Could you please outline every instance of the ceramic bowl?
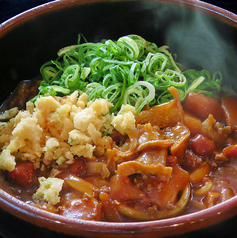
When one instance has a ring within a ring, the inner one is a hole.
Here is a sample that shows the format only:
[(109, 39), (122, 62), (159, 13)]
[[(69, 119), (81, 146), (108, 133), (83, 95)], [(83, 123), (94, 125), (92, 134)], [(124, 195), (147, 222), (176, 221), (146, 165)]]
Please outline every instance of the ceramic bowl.
[[(0, 25), (0, 77), (1, 87), (0, 102), (2, 103), (21, 80), (30, 80), (39, 76), (40, 66), (45, 62), (56, 57), (56, 52), (62, 47), (76, 43), (80, 32), (90, 41), (96, 42), (102, 39), (116, 39), (120, 36), (133, 33), (140, 35), (150, 41), (155, 42), (159, 45), (168, 45), (171, 52), (178, 55), (178, 61), (188, 68), (207, 69), (213, 72), (218, 70), (222, 72), (224, 82), (233, 91), (237, 92), (237, 72), (236, 68), (237, 56), (237, 15), (217, 7), (200, 1), (190, 0), (134, 0), (130, 1), (106, 0), (58, 0), (37, 7), (14, 17)], [(143, 222), (113, 223), (89, 221), (70, 219), (35, 208), (19, 200), (0, 189), (0, 206), (5, 216), (10, 215), (27, 223), (27, 227), (32, 227), (38, 231), (55, 231), (61, 234), (90, 237), (106, 237), (110, 238), (119, 237), (149, 237), (149, 238), (175, 235), (217, 224), (237, 214), (237, 196), (227, 201), (211, 208), (190, 214), (162, 220)]]

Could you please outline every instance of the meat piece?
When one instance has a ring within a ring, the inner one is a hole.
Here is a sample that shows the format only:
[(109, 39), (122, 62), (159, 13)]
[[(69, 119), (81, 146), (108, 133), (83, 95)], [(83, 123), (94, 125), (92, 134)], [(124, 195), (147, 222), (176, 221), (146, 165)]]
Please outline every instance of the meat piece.
[(124, 143), (128, 137), (127, 138), (127, 134), (123, 135), (119, 132), (117, 130), (113, 130), (110, 136), (115, 143), (119, 146), (123, 144), (124, 144)]
[(231, 127), (229, 126), (225, 126), (221, 123), (220, 122), (216, 122), (215, 117), (214, 119), (213, 115), (209, 115), (207, 119), (202, 123), (201, 134), (205, 136), (209, 139), (216, 143), (221, 145), (224, 144), (228, 136), (231, 132)]
[(223, 154), (224, 153), (219, 153), (215, 155), (215, 161), (217, 161), (219, 163), (223, 163), (229, 161), (228, 157)]
[(185, 154), (185, 158), (183, 163), (182, 166), (183, 167), (186, 169), (196, 169), (202, 162), (202, 158), (198, 156), (191, 150), (186, 150)]

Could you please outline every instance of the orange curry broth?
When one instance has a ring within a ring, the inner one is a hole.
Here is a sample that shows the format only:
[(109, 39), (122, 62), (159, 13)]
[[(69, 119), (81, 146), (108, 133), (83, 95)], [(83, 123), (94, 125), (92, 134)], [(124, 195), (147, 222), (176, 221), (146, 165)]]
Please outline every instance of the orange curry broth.
[(60, 202), (55, 205), (31, 200), (32, 196), (38, 187), (37, 177), (44, 176), (52, 176), (50, 165), (46, 166), (45, 171), (35, 170), (29, 162), (19, 162), (13, 172), (1, 172), (1, 188), (16, 197), (36, 207), (68, 217), (89, 220), (122, 222), (127, 221), (162, 219), (201, 210), (222, 202), (236, 195), (237, 191), (237, 142), (236, 138), (237, 122), (237, 98), (222, 98), (219, 102), (214, 99), (205, 96), (199, 93), (189, 93), (182, 106), (180, 102), (177, 90), (169, 88), (174, 98), (169, 102), (144, 110), (136, 116), (136, 129), (130, 131), (125, 136), (114, 130), (111, 135), (114, 143), (104, 156), (96, 158), (95, 162), (106, 164), (110, 176), (106, 176), (98, 170), (89, 169), (89, 162), (86, 158), (75, 156), (75, 162), (70, 165), (63, 164), (57, 168), (57, 172), (54, 176), (65, 180), (60, 196)]

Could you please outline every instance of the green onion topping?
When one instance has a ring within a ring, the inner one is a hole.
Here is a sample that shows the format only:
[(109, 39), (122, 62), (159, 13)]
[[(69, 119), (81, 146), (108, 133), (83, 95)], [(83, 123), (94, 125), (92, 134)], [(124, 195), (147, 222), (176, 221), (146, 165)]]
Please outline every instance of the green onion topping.
[(121, 37), (116, 41), (110, 40), (103, 40), (98, 43), (80, 43), (82, 35), (79, 35), (78, 44), (65, 47), (58, 52), (58, 58), (45, 63), (40, 69), (43, 79), (39, 87), (39, 93), (32, 101), (36, 101), (38, 97), (48, 94), (53, 96), (58, 95), (68, 95), (77, 90), (81, 93), (86, 92), (89, 100), (94, 100), (98, 98), (104, 98), (109, 100), (114, 105), (111, 111), (117, 113), (123, 104), (129, 104), (135, 107), (137, 113), (141, 112), (145, 105), (153, 106), (171, 100), (172, 96), (167, 89), (173, 85), (178, 91), (182, 103), (188, 93), (192, 91), (197, 92), (201, 92), (208, 96), (212, 96), (221, 91), (221, 74), (218, 72), (212, 76), (207, 70), (198, 71), (193, 69), (187, 70), (182, 72), (180, 68), (169, 51), (167, 46), (158, 47), (155, 43), (148, 42), (140, 36), (136, 35), (129, 35)]

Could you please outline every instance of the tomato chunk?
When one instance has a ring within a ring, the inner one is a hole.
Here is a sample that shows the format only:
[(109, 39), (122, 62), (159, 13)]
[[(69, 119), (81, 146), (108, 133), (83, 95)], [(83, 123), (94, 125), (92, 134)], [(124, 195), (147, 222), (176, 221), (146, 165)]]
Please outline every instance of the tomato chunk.
[(203, 119), (205, 119), (210, 115), (208, 114), (212, 114), (216, 120), (220, 122), (222, 121), (224, 117), (224, 113), (220, 103), (216, 100), (212, 98), (208, 97), (201, 93), (189, 92), (184, 101), (184, 109), (189, 111), (197, 115)]
[(80, 177), (86, 174), (87, 168), (85, 159), (82, 157), (78, 157), (80, 158), (76, 158), (74, 163), (69, 166), (68, 169), (71, 173), (79, 177)]
[(199, 155), (204, 156), (212, 155), (213, 154), (215, 150), (215, 146), (214, 142), (210, 140), (204, 136), (200, 134), (197, 135), (190, 139), (190, 143), (191, 147), (195, 154)]
[(34, 165), (32, 162), (28, 161), (22, 161), (17, 163), (15, 168), (13, 171), (9, 172), (8, 173), (7, 177), (10, 182), (17, 184), (24, 187), (29, 187), (33, 185), (36, 181), (36, 174), (34, 169)]
[(93, 220), (97, 221), (101, 220), (102, 208), (101, 204), (94, 198), (84, 197), (86, 198), (81, 198), (69, 201), (60, 207), (59, 213), (64, 216), (71, 218), (83, 219), (84, 220)]
[(229, 146), (228, 146), (224, 148), (222, 153), (229, 158), (232, 157), (233, 157), (237, 158), (237, 145), (231, 145)]
[(174, 156), (170, 155), (169, 157), (168, 155), (166, 162), (166, 166), (170, 167), (174, 167), (177, 163), (178, 165), (178, 160), (176, 156)]

